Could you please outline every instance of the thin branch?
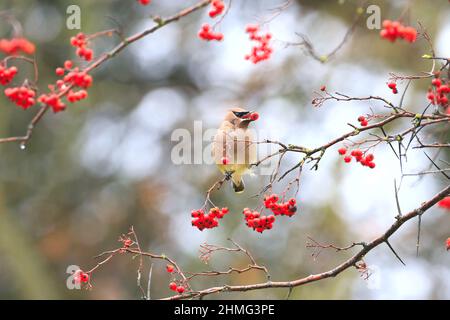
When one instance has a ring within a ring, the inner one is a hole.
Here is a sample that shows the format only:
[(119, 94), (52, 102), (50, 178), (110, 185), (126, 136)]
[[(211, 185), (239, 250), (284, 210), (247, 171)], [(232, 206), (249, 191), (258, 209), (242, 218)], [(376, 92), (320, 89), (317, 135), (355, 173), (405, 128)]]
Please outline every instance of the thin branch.
[(399, 219), (398, 219), (382, 234), (370, 242), (357, 253), (347, 260), (334, 268), (322, 273), (310, 275), (306, 277), (290, 281), (273, 282), (273, 281), (248, 285), (225, 285), (208, 288), (197, 292), (193, 292), (182, 295), (178, 295), (165, 298), (163, 300), (177, 300), (198, 297), (202, 297), (213, 294), (223, 292), (242, 292), (272, 288), (293, 288), (332, 277), (336, 277), (344, 271), (351, 267), (356, 265), (364, 257), (376, 247), (383, 243), (387, 243), (388, 239), (405, 223), (413, 218), (426, 212), (438, 202), (450, 194), (450, 184), (429, 200), (423, 203), (417, 208), (405, 214)]
[[(121, 52), (131, 44), (151, 34), (169, 24), (177, 21), (200, 9), (209, 5), (211, 0), (202, 0), (196, 4), (182, 10), (176, 14), (166, 18), (158, 17), (154, 18), (155, 25), (145, 30), (130, 36), (126, 38), (110, 51), (102, 55), (83, 70), (81, 70), (87, 73), (97, 68)], [(21, 143), (21, 147), (23, 149), (32, 136), (34, 128), (47, 112), (49, 109), (48, 105), (43, 105), (32, 119), (28, 126), (26, 134), (23, 136), (18, 136), (3, 138), (0, 139), (0, 143), (19, 142)], [(58, 94), (58, 98), (59, 98), (66, 94), (72, 87), (70, 85), (67, 89)]]

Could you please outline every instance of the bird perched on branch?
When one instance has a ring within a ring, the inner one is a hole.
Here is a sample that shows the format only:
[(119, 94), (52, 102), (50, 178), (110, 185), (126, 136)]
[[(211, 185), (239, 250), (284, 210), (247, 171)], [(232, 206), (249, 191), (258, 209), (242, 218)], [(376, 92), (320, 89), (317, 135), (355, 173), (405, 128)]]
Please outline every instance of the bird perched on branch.
[(215, 136), (212, 147), (212, 152), (214, 160), (221, 172), (227, 176), (232, 182), (233, 188), (236, 193), (240, 193), (244, 191), (244, 183), (241, 177), (249, 171), (250, 165), (256, 161), (256, 145), (253, 140), (253, 135), (249, 127), (250, 123), (258, 119), (259, 115), (255, 112), (248, 111), (241, 108), (233, 108), (228, 111)]

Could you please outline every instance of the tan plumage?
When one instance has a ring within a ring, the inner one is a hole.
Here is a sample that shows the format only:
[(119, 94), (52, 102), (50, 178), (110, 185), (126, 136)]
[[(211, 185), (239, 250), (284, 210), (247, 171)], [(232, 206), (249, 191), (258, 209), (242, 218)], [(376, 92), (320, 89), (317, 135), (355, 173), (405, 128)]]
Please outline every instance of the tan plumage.
[[(256, 144), (253, 143), (253, 135), (251, 131), (248, 127), (252, 120), (240, 117), (240, 115), (246, 116), (249, 112), (241, 108), (232, 108), (227, 113), (218, 130), (213, 143), (212, 150), (213, 158), (219, 169), (224, 174), (230, 174), (235, 192), (243, 192), (244, 188), (244, 184), (242, 180), (242, 176), (249, 171), (249, 166), (256, 161)], [(223, 158), (227, 159), (228, 163), (224, 165)]]

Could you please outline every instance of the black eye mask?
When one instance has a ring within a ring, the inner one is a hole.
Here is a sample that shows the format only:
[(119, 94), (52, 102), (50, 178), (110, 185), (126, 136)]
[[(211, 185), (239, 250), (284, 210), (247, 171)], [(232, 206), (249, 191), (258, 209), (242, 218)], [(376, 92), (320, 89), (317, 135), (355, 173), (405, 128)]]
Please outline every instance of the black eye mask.
[(233, 113), (237, 116), (235, 117), (241, 118), (249, 114), (250, 113), (249, 111), (245, 111), (239, 112), (233, 111)]

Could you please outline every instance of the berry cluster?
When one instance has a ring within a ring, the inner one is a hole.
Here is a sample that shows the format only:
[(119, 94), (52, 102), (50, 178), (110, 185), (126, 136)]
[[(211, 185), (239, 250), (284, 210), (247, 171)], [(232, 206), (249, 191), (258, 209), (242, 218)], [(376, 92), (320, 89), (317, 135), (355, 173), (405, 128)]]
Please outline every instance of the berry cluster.
[[(69, 103), (74, 103), (88, 97), (86, 89), (92, 85), (93, 81), (92, 77), (84, 71), (80, 71), (78, 67), (73, 68), (73, 61), (68, 60), (64, 63), (64, 67), (60, 67), (56, 69), (56, 74), (59, 76), (64, 77), (56, 82), (56, 86), (52, 85), (49, 86), (51, 93), (41, 95), (38, 100), (40, 102), (49, 105), (55, 113), (65, 110), (66, 106), (62, 99), (65, 94)], [(83, 88), (77, 92), (73, 90), (74, 87)], [(63, 75), (67, 72), (67, 75)]]
[(175, 291), (179, 293), (180, 294), (182, 294), (185, 290), (184, 286), (180, 285), (176, 285), (178, 284), (176, 282), (172, 282), (169, 284), (169, 288), (173, 291)]
[(263, 34), (259, 34), (260, 30), (259, 25), (255, 25), (247, 25), (246, 31), (249, 35), (250, 40), (258, 42), (259, 43), (251, 48), (251, 53), (246, 55), (244, 59), (249, 60), (256, 64), (261, 61), (269, 59), (273, 51), (272, 47), (270, 45), (270, 41), (273, 36), (269, 33)]
[(74, 103), (84, 99), (87, 98), (88, 94), (86, 90), (80, 90), (75, 92), (71, 90), (69, 90), (69, 92), (67, 94), (67, 100), (72, 103)]
[(85, 34), (80, 32), (75, 36), (71, 38), (71, 45), (77, 48), (76, 53), (77, 55), (87, 61), (91, 61), (93, 58), (94, 53), (92, 49), (88, 48), (88, 39)]
[(89, 282), (89, 274), (81, 270), (77, 270), (74, 275), (73, 277), (74, 283), (78, 284), (87, 283)]
[(394, 82), (390, 82), (387, 84), (390, 89), (392, 90), (393, 94), (397, 94), (398, 93), (397, 84)]
[(447, 197), (446, 197), (438, 202), (438, 206), (445, 209), (450, 210), (450, 196), (449, 196)]
[(361, 115), (361, 116), (358, 117), (358, 121), (360, 122), (360, 125), (364, 127), (368, 125), (368, 121), (366, 117)]
[(1, 65), (0, 66), (0, 84), (3, 85), (8, 85), (13, 79), (18, 72), (18, 69), (14, 66), (7, 68)]
[(383, 20), (383, 28), (380, 32), (381, 37), (390, 41), (394, 43), (398, 37), (412, 43), (416, 41), (417, 37), (417, 30), (412, 27), (402, 25), (399, 21)]
[(7, 97), (13, 102), (25, 110), (35, 104), (35, 91), (25, 86), (20, 87), (6, 88), (4, 92)]
[(83, 88), (89, 88), (92, 84), (93, 80), (92, 76), (91, 76), (84, 71), (80, 71), (79, 68), (75, 68), (67, 74), (63, 79), (64, 82), (73, 84), (75, 86)]
[[(210, 24), (204, 23), (198, 33), (198, 37), (203, 40), (210, 41), (214, 40), (218, 41), (222, 41), (224, 37), (222, 33), (218, 32), (214, 32), (213, 26), (212, 28)], [(209, 17), (214, 18), (222, 14), (225, 8), (225, 6), (222, 0), (213, 0), (211, 3), (212, 7), (210, 11), (209, 12)]]
[(42, 94), (38, 99), (39, 103), (45, 104), (51, 107), (54, 113), (56, 113), (65, 110), (66, 106), (62, 101), (59, 95), (55, 93), (49, 93), (47, 94)]
[(134, 241), (127, 236), (126, 235), (122, 235), (119, 239), (118, 241), (122, 243), (122, 247), (120, 251), (120, 253), (125, 253), (126, 251), (126, 249), (130, 248), (134, 243)]
[(347, 151), (349, 151), (345, 148), (340, 148), (339, 150), (338, 148), (338, 152), (341, 156), (345, 156), (343, 157), (345, 163), (350, 163), (352, 159), (352, 157), (354, 157), (356, 162), (359, 162), (362, 166), (366, 166), (372, 169), (375, 168), (376, 164), (374, 162), (374, 155), (370, 153), (366, 155), (359, 149), (355, 149), (350, 152), (350, 155), (347, 155)]
[(250, 228), (252, 228), (258, 232), (262, 233), (265, 230), (271, 230), (275, 221), (275, 216), (273, 215), (265, 216), (261, 216), (259, 212), (257, 211), (251, 211), (248, 207), (243, 210), (244, 217), (245, 215), (246, 225)]
[(261, 215), (261, 213), (257, 211), (253, 211), (246, 207), (243, 211), (244, 216), (246, 221), (246, 225), (256, 231), (261, 233), (265, 230), (269, 230), (272, 229), (274, 223), (277, 215), (285, 215), (290, 217), (294, 215), (297, 210), (296, 204), (296, 200), (292, 198), (287, 202), (279, 202), (280, 199), (278, 195), (273, 194), (264, 198), (264, 204), (265, 208), (270, 209), (273, 214), (269, 215)]
[(274, 194), (264, 198), (264, 206), (269, 209), (270, 209), (275, 216), (280, 215), (285, 215), (290, 217), (294, 215), (296, 213), (297, 209), (296, 205), (296, 201), (293, 197), (286, 202), (277, 202), (280, 200), (278, 195)]
[(197, 210), (193, 210), (191, 214), (192, 218), (192, 226), (197, 227), (201, 232), (205, 229), (209, 229), (214, 228), (218, 226), (218, 219), (220, 219), (229, 212), (228, 208), (224, 208), (220, 209), (216, 207), (215, 208), (211, 208), (208, 214), (205, 214), (202, 209)]
[(142, 5), (149, 5), (151, 2), (151, 0), (138, 0), (138, 2)]
[(449, 105), (449, 101), (447, 96), (450, 92), (450, 88), (449, 84), (443, 84), (443, 81), (439, 78), (434, 78), (432, 81), (432, 87), (434, 88), (430, 88), (427, 95), (428, 100), (434, 105), (440, 105), (444, 107), (446, 107)]
[(199, 38), (208, 41), (214, 40), (218, 41), (222, 41), (223, 39), (223, 34), (219, 32), (214, 32), (214, 31), (211, 26), (207, 23), (203, 24), (199, 32), (198, 33)]
[[(184, 286), (180, 284), (179, 286), (176, 281), (177, 280), (170, 282), (169, 287), (170, 290), (178, 292), (180, 294), (181, 294), (185, 291), (185, 287)], [(171, 274), (177, 273), (176, 272), (175, 268), (173, 265), (169, 264), (166, 267), (166, 271)]]
[(29, 55), (33, 54), (35, 51), (35, 45), (28, 40), (24, 38), (15, 38), (11, 39), (0, 39), (0, 52), (2, 52), (8, 55), (14, 55), (20, 52), (22, 52)]
[(211, 4), (212, 6), (211, 10), (209, 12), (209, 16), (212, 18), (222, 14), (225, 8), (225, 6), (222, 0), (213, 0)]

